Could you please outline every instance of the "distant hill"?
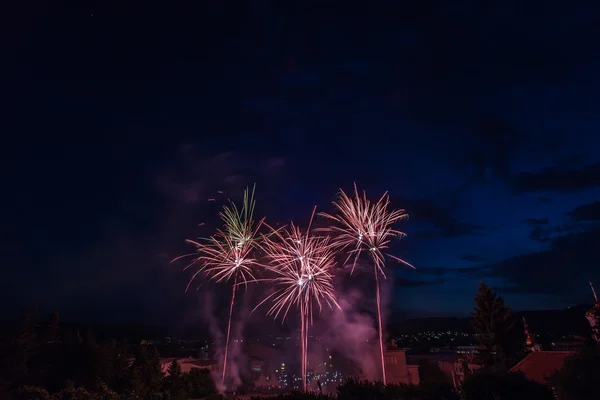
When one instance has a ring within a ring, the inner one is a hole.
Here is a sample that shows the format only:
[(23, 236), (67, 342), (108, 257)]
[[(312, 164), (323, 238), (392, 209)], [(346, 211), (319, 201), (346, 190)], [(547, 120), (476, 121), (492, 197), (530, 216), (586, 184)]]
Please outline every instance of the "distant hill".
[(518, 317), (525, 317), (531, 331), (539, 335), (549, 334), (560, 335), (571, 335), (573, 334), (585, 336), (589, 335), (591, 331), (589, 323), (585, 317), (586, 311), (590, 309), (592, 305), (579, 305), (560, 310), (545, 310), (517, 312)]
[[(592, 306), (588, 305), (579, 305), (560, 310), (536, 310), (515, 312), (516, 316), (520, 319), (524, 316), (532, 332), (541, 335), (549, 334), (554, 335), (587, 335), (591, 331), (588, 322), (585, 318), (585, 312)], [(449, 330), (467, 333), (472, 333), (471, 318), (442, 317), (434, 317), (432, 318), (413, 318), (390, 324), (390, 330), (395, 334), (413, 334), (426, 331), (433, 331), (440, 332)]]
[[(193, 328), (187, 327), (177, 328), (166, 326), (161, 326), (130, 324), (96, 324), (88, 325), (61, 321), (62, 329), (79, 331), (83, 336), (90, 327), (98, 340), (125, 339), (134, 342), (144, 339), (162, 339), (168, 336), (184, 339), (211, 340), (206, 324), (199, 324)], [(585, 318), (585, 312), (592, 306), (588, 305), (579, 305), (560, 310), (537, 310), (516, 312), (517, 318), (525, 317), (532, 332), (537, 335), (549, 335), (553, 337), (572, 335), (589, 336), (590, 330), (588, 322)], [(387, 327), (393, 335), (404, 334), (413, 334), (428, 331), (442, 332), (447, 331), (472, 333), (470, 318), (448, 317), (410, 318), (404, 319), (396, 315)], [(0, 325), (0, 338), (12, 334), (15, 326), (21, 321), (2, 321)], [(246, 334), (253, 337), (257, 337), (264, 333), (263, 325), (259, 326), (248, 326)], [(39, 324), (44, 324), (48, 319), (38, 319)], [(289, 328), (284, 330), (289, 332)]]
[(446, 317), (432, 317), (428, 318), (413, 318), (391, 324), (389, 328), (395, 334), (415, 334), (420, 332), (431, 331), (439, 332), (444, 331), (464, 332), (469, 333), (472, 331), (470, 319), (468, 318)]

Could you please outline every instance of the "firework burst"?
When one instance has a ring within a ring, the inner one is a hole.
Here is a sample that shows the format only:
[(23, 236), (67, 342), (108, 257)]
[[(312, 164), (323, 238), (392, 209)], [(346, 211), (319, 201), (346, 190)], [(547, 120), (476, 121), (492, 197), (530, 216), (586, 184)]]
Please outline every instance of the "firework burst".
[(339, 250), (345, 250), (349, 253), (346, 262), (353, 258), (352, 273), (361, 254), (366, 252), (373, 261), (375, 280), (380, 354), (383, 384), (387, 383), (385, 370), (381, 313), (381, 305), (379, 281), (379, 273), (385, 278), (385, 256), (389, 257), (412, 268), (415, 268), (407, 262), (386, 252), (392, 239), (407, 236), (402, 232), (392, 228), (396, 223), (409, 218), (404, 210), (389, 210), (390, 200), (386, 191), (376, 203), (368, 200), (364, 191), (361, 197), (355, 183), (354, 188), (354, 197), (349, 196), (341, 189), (337, 201), (333, 202), (337, 212), (333, 214), (321, 213), (320, 215), (332, 221), (333, 225), (325, 229), (333, 236), (333, 246)]
[(200, 273), (205, 273), (209, 279), (221, 283), (232, 282), (232, 290), (227, 331), (221, 384), (225, 386), (232, 315), (236, 292), (240, 284), (246, 285), (251, 281), (256, 281), (255, 270), (261, 265), (255, 257), (255, 253), (258, 247), (258, 232), (265, 219), (256, 222), (253, 218), (255, 205), (254, 188), (250, 194), (247, 188), (244, 193), (243, 204), (239, 210), (233, 202), (224, 207), (220, 215), (225, 228), (217, 230), (216, 234), (209, 238), (200, 241), (186, 240), (197, 248), (193, 261), (184, 268), (184, 271), (193, 266), (199, 266), (198, 270), (193, 274), (186, 288), (186, 292), (190, 285)]
[(308, 337), (308, 330), (313, 321), (313, 315), (315, 311), (321, 312), (324, 305), (331, 307), (339, 307), (336, 298), (333, 283), (333, 275), (335, 251), (328, 237), (312, 236), (310, 226), (304, 231), (291, 223), (290, 228), (272, 230), (270, 237), (265, 237), (262, 246), (270, 261), (270, 265), (265, 268), (273, 272), (275, 276), (272, 281), (276, 288), (275, 292), (263, 300), (255, 309), (271, 299), (272, 305), (266, 314), (276, 317), (281, 316), (284, 321), (293, 305), (300, 309), (301, 334), (301, 350), (302, 378), (303, 390), (306, 390), (306, 384)]

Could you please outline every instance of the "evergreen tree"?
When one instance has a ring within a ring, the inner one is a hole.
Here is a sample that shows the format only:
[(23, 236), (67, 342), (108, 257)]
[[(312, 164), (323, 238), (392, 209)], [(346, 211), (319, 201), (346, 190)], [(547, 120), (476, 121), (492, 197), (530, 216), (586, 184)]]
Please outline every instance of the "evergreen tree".
[(175, 358), (168, 368), (168, 376), (166, 380), (167, 385), (166, 386), (170, 393), (170, 398), (173, 400), (186, 400), (187, 396), (186, 383), (182, 374), (181, 366)]
[(64, 367), (63, 363), (64, 359), (60, 343), (60, 330), (58, 313), (54, 312), (50, 317), (48, 322), (41, 331), (38, 350), (29, 363), (32, 368), (30, 376), (32, 382), (45, 388), (51, 393), (62, 388), (63, 379), (61, 379), (64, 375)]
[(66, 332), (62, 341), (62, 350), (63, 364), (62, 379), (57, 379), (56, 385), (60, 385), (61, 389), (64, 386), (66, 379), (78, 379), (81, 374), (81, 367), (83, 364), (83, 358), (81, 354), (81, 346), (80, 339), (74, 331), (70, 330)]
[(130, 367), (127, 382), (127, 392), (130, 393), (130, 397), (135, 398), (144, 398), (146, 394), (147, 390), (144, 384), (142, 377), (141, 371), (141, 367), (135, 365), (135, 361)]
[(32, 374), (29, 368), (29, 363), (31, 359), (36, 353), (38, 349), (38, 339), (33, 318), (37, 311), (37, 307), (35, 305), (28, 310), (22, 323), (18, 325), (10, 341), (3, 346), (0, 363), (0, 393), (3, 391), (8, 391), (21, 385), (30, 383)]
[(144, 380), (149, 394), (151, 398), (160, 398), (164, 376), (164, 374), (161, 369), (160, 363), (160, 359), (159, 354), (156, 348), (152, 348), (149, 355), (148, 362), (144, 370)]
[(495, 292), (483, 283), (480, 283), (478, 293), (475, 297), (475, 307), (472, 313), (472, 325), (475, 332), (475, 338), (478, 342), (477, 351), (477, 356), (481, 364), (486, 367), (497, 366), (508, 367), (510, 362), (514, 360), (516, 347), (522, 347), (522, 340), (519, 341), (514, 329), (515, 325), (515, 319), (509, 307), (506, 306), (502, 297), (497, 295)]
[(131, 389), (138, 397), (151, 399), (160, 398), (161, 394), (162, 386), (164, 375), (161, 370), (158, 352), (154, 348), (149, 351), (143, 345), (136, 354), (134, 361), (131, 366), (129, 380)]
[(108, 386), (119, 392), (125, 389), (129, 366), (129, 361), (126, 356), (122, 345), (117, 344), (117, 342), (113, 340), (110, 344), (105, 347), (105, 351), (107, 354), (108, 363), (107, 382)]
[(42, 338), (43, 342), (50, 343), (54, 343), (60, 340), (60, 336), (59, 313), (55, 312), (51, 314), (50, 319), (44, 330)]
[(106, 376), (107, 364), (101, 346), (97, 343), (94, 335), (91, 329), (88, 329), (82, 343), (81, 348), (82, 363), (80, 366), (80, 379), (78, 383), (89, 389), (96, 389), (96, 384), (99, 379), (106, 382)]
[(180, 365), (177, 360), (178, 359), (174, 359), (168, 368), (169, 379), (172, 380), (176, 380), (180, 378), (181, 378), (182, 373)]

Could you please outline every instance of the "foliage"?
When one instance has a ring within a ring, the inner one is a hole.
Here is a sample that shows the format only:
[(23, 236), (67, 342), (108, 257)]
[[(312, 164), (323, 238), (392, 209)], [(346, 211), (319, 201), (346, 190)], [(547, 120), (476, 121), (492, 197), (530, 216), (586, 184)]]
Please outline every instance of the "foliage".
[(561, 369), (553, 376), (551, 380), (555, 387), (558, 396), (560, 400), (585, 400), (598, 398), (597, 389), (598, 382), (600, 382), (600, 347), (594, 346), (585, 349), (580, 353), (567, 358)]
[(17, 400), (50, 400), (50, 395), (47, 390), (37, 387), (33, 386), (29, 386), (25, 385), (27, 386), (22, 386), (15, 390), (12, 394), (12, 399)]
[(81, 386), (75, 387), (71, 382), (67, 387), (52, 396), (52, 400), (97, 400), (104, 399), (99, 395), (94, 393), (90, 393), (88, 390)]
[(7, 341), (2, 344), (0, 358), (0, 390), (6, 392), (19, 386), (27, 384), (27, 377), (31, 373), (28, 368), (29, 363), (33, 357), (38, 346), (33, 318), (36, 312), (36, 307), (34, 306), (28, 310), (22, 323), (17, 326), (12, 337)]
[(453, 386), (440, 382), (434, 382), (424, 383), (418, 386), (403, 384), (392, 384), (384, 385), (380, 382), (375, 382), (353, 379), (348, 379), (343, 385), (338, 386), (338, 400), (440, 400), (458, 400), (458, 395), (454, 390)]
[(143, 347), (136, 349), (132, 363), (127, 347), (114, 341), (107, 343), (98, 343), (92, 331), (88, 329), (83, 337), (79, 331), (62, 330), (56, 313), (44, 324), (35, 324), (34, 320), (36, 309), (32, 308), (27, 313), (22, 323), (18, 324), (10, 337), (0, 343), (0, 398), (20, 400), (75, 400), (79, 399), (94, 400), (142, 400), (161, 399), (184, 400), (190, 398), (201, 398), (217, 394), (209, 371), (193, 369), (191, 373), (182, 373), (181, 368), (176, 361), (169, 368), (170, 375), (165, 377), (161, 370), (159, 355), (156, 349)]
[[(0, 398), (19, 400), (166, 400), (182, 400), (191, 398), (220, 399), (209, 370), (193, 369), (188, 373), (183, 373), (177, 359), (170, 363), (166, 377), (161, 370), (157, 349), (141, 346), (131, 354), (127, 346), (116, 342), (99, 343), (89, 329), (83, 337), (78, 331), (62, 330), (56, 313), (44, 324), (34, 324), (35, 308), (32, 308), (7, 340), (0, 343)], [(421, 385), (385, 385), (381, 383), (350, 379), (338, 387), (337, 397), (309, 393), (292, 393), (268, 398), (286, 400), (302, 399), (313, 400), (355, 400), (454, 400), (458, 398), (453, 387), (436, 365), (423, 360), (420, 364)], [(552, 394), (547, 387), (527, 380), (524, 376), (495, 370), (480, 370), (465, 377), (463, 388), (464, 400), (509, 399), (551, 399)], [(600, 349), (593, 348), (568, 359), (564, 366), (553, 378), (562, 400), (588, 399), (600, 377)], [(505, 332), (509, 318), (490, 312), (490, 325), (500, 333)], [(482, 299), (497, 301), (496, 295), (489, 297), (483, 290)], [(499, 334), (495, 334), (496, 346), (504, 345)], [(501, 303), (500, 309), (506, 312), (507, 308)], [(479, 313), (480, 320), (484, 320), (483, 313)], [(503, 324), (495, 323), (496, 318)]]
[(502, 373), (495, 370), (486, 369), (482, 369), (464, 378), (461, 388), (464, 400), (529, 400), (533, 399), (540, 400), (552, 400), (554, 397), (552, 390), (546, 386), (529, 380), (524, 375), (517, 373)]
[(418, 362), (419, 370), (419, 376), (421, 383), (434, 384), (438, 384), (451, 383), (449, 376), (445, 375), (438, 365), (434, 363), (427, 359), (423, 359)]
[(203, 398), (211, 394), (217, 392), (215, 384), (212, 378), (209, 370), (205, 369), (191, 369), (191, 371), (186, 374), (187, 385), (189, 392), (189, 396), (192, 398)]
[(293, 392), (286, 394), (281, 394), (277, 396), (263, 397), (250, 397), (251, 400), (311, 400), (333, 400), (333, 397), (314, 393), (307, 393), (296, 391), (298, 392)]
[(477, 349), (477, 355), (479, 363), (486, 367), (501, 366), (507, 368), (515, 363), (517, 355), (521, 353), (523, 342), (523, 335), (520, 336), (515, 328), (515, 319), (510, 308), (505, 305), (504, 299), (483, 283), (480, 283), (477, 295), (475, 297), (475, 307), (472, 313), (472, 324), (478, 344)]
[(212, 393), (204, 398), (203, 400), (224, 400), (224, 397), (219, 394), (215, 393)]
[(188, 383), (182, 373), (181, 367), (177, 360), (178, 359), (174, 359), (168, 368), (168, 375), (165, 380), (165, 384), (166, 388), (169, 392), (171, 400), (186, 400), (188, 396), (189, 389), (188, 388)]

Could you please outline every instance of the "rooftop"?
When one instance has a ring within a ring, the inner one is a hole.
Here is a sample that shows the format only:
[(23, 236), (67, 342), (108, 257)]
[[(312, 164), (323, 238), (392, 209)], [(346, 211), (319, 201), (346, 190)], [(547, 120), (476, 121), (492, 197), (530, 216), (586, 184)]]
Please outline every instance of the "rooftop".
[(531, 353), (527, 356), (511, 369), (511, 372), (521, 372), (529, 379), (539, 383), (546, 384), (548, 379), (551, 375), (562, 367), (566, 358), (573, 355), (575, 352), (565, 351), (536, 351)]

